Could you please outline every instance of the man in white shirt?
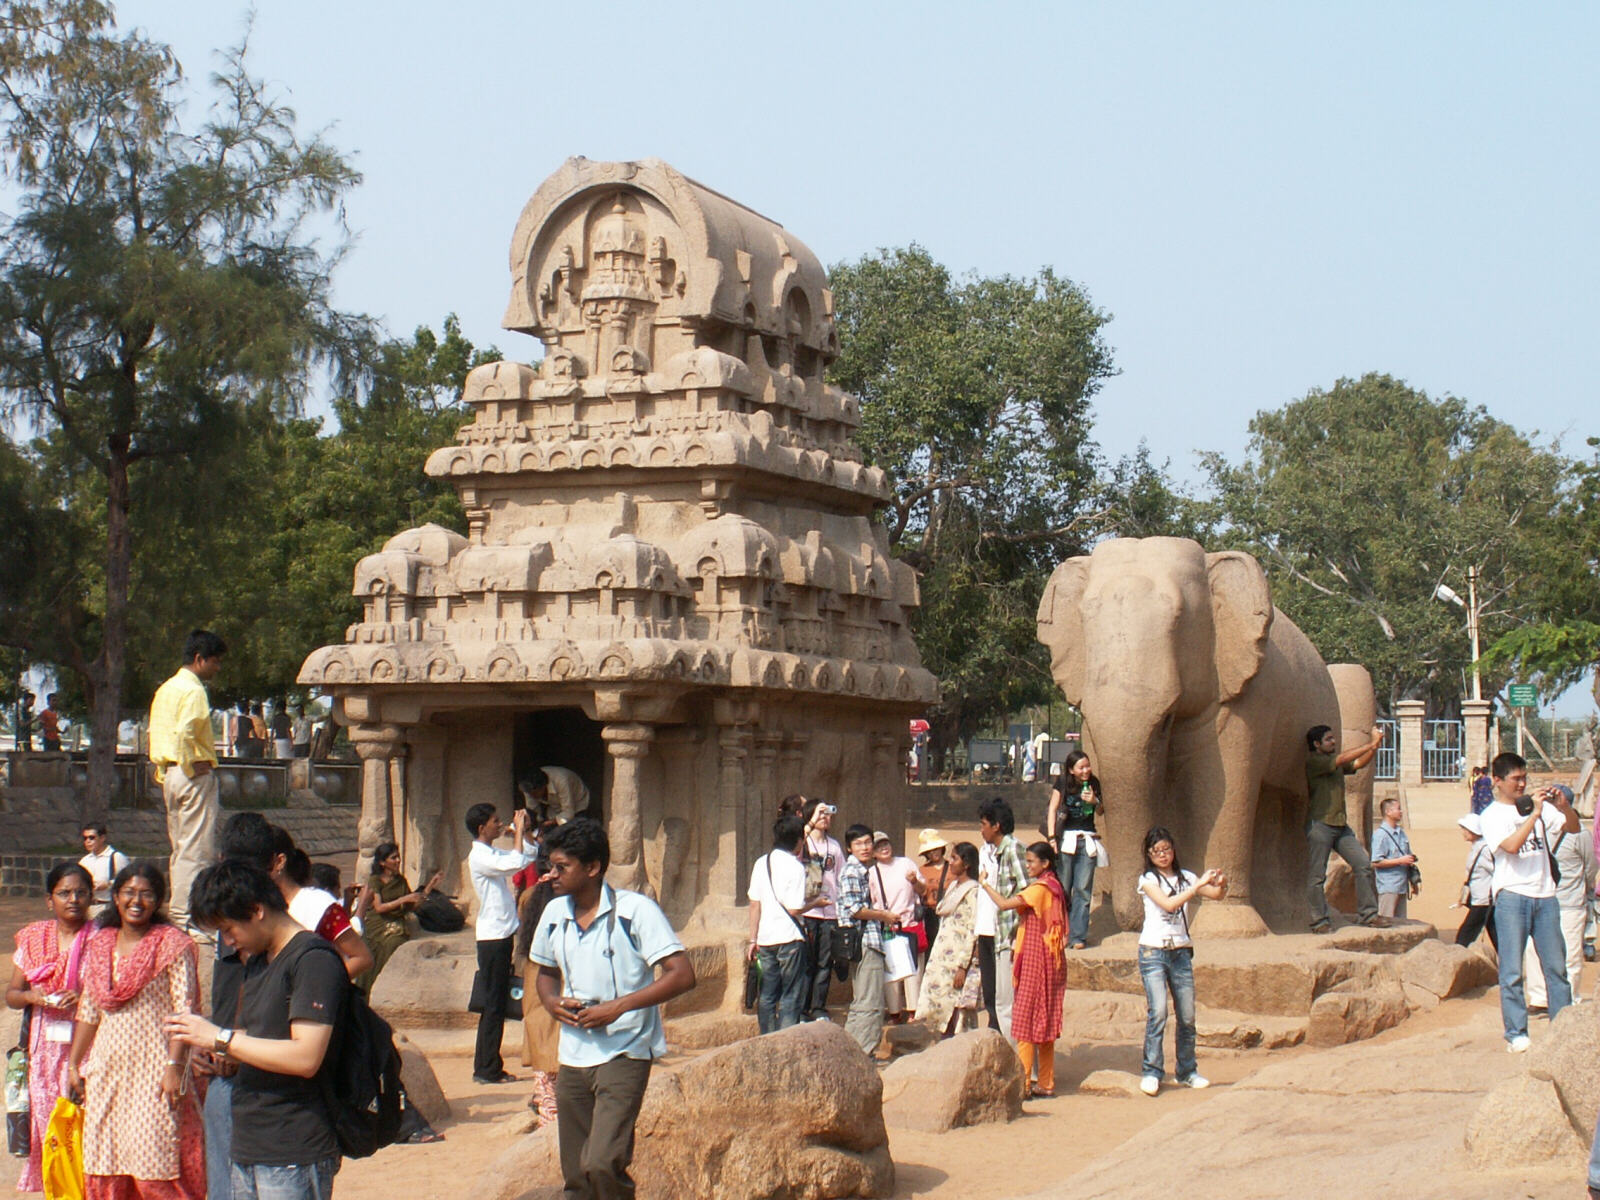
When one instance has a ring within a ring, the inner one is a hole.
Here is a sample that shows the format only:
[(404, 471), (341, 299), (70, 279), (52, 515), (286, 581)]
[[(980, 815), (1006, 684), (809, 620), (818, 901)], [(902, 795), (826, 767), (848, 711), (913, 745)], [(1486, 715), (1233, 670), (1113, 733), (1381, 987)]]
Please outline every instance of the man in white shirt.
[(512, 972), (513, 942), (520, 923), (510, 883), (511, 876), (533, 860), (525, 846), (529, 810), (520, 808), (513, 816), (513, 850), (499, 850), (492, 844), (505, 830), (492, 804), (473, 805), (465, 815), (465, 825), (475, 839), (468, 856), (469, 875), (478, 900), (476, 927), (478, 976), (474, 989), (482, 1001), (475, 1046), (473, 1080), (484, 1085), (513, 1082), (516, 1078), (505, 1071), (500, 1048)]
[[(1574, 1005), (1582, 1002), (1579, 986), (1583, 958), (1583, 939), (1588, 917), (1588, 898), (1593, 893), (1597, 871), (1592, 839), (1586, 830), (1576, 834), (1556, 833), (1553, 853), (1561, 877), (1556, 889), (1566, 956), (1565, 962)], [(1524, 958), (1526, 1001), (1530, 1010), (1546, 1007), (1547, 999), (1542, 978), (1542, 969), (1534, 965), (1537, 952), (1530, 942)], [(1575, 804), (1572, 790), (1564, 785), (1554, 785), (1554, 789), (1569, 807)]]
[(117, 873), (129, 864), (129, 859), (109, 844), (107, 825), (97, 820), (85, 823), (80, 831), (86, 854), (78, 861), (89, 873), (93, 881), (93, 904), (90, 911), (91, 918), (99, 915), (110, 901), (110, 886)]
[(1495, 799), (1480, 816), (1484, 839), (1494, 849), (1494, 913), (1500, 950), (1499, 979), (1503, 1025), (1510, 1052), (1523, 1053), (1529, 1046), (1527, 1011), (1523, 983), (1523, 947), (1530, 935), (1537, 949), (1545, 981), (1549, 1016), (1553, 1020), (1571, 1001), (1552, 855), (1553, 840), (1564, 830), (1571, 835), (1581, 830), (1578, 815), (1555, 788), (1546, 788), (1534, 797), (1526, 796), (1527, 773), (1525, 760), (1513, 753), (1501, 753), (1490, 764)]
[(799, 1024), (809, 975), (805, 933), (800, 916), (827, 901), (825, 892), (806, 897), (806, 873), (798, 855), (804, 835), (804, 820), (797, 814), (785, 814), (773, 826), (773, 849), (754, 863), (748, 890), (751, 935), (746, 957), (757, 959), (762, 975), (757, 1011), (759, 1031), (764, 1034)]
[(553, 819), (560, 825), (586, 813), (590, 803), (590, 796), (587, 786), (575, 772), (560, 766), (547, 766), (534, 769), (517, 784), (526, 807), (534, 811), (537, 822)]

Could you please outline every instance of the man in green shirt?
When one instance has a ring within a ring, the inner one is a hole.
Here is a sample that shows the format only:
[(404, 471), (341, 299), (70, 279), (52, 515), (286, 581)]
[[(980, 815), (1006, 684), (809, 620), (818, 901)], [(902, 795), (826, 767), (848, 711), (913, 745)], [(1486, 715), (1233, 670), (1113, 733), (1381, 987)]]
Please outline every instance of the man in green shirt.
[(1360, 839), (1348, 825), (1343, 776), (1355, 773), (1370, 762), (1385, 738), (1381, 727), (1368, 744), (1338, 754), (1336, 733), (1327, 725), (1317, 725), (1306, 732), (1308, 751), (1306, 764), (1309, 804), (1307, 833), (1309, 846), (1308, 898), (1313, 933), (1330, 933), (1331, 925), (1325, 890), (1326, 867), (1330, 852), (1337, 852), (1353, 871), (1360, 924), (1387, 928), (1392, 922), (1379, 914), (1373, 867)]

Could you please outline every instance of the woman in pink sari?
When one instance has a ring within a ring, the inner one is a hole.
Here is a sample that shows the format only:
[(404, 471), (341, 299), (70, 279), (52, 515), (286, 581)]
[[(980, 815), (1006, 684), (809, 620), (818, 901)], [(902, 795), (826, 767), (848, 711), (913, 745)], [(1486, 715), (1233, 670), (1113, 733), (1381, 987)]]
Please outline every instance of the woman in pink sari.
[(113, 905), (88, 940), (82, 972), (82, 992), (68, 1068), (68, 1087), (84, 1104), (84, 1160), (86, 1200), (203, 1200), (206, 1194), (203, 1134), (182, 1042), (165, 1038), (162, 1022), (174, 1012), (198, 1012), (197, 956), (192, 938), (168, 922), (160, 910), (167, 894), (164, 874), (150, 862), (135, 861), (118, 874), (111, 888)]
[(88, 932), (87, 917), (93, 894), (93, 881), (86, 869), (74, 862), (59, 864), (50, 871), (46, 880), (51, 918), (26, 925), (15, 934), (17, 946), (6, 1001), (10, 1008), (30, 1008), (27, 1050), (31, 1137), (30, 1154), (18, 1180), (18, 1191), (33, 1192), (42, 1190), (41, 1157), (47, 1124), (57, 1098), (63, 1093), (75, 1011), (77, 1007), (81, 958)]

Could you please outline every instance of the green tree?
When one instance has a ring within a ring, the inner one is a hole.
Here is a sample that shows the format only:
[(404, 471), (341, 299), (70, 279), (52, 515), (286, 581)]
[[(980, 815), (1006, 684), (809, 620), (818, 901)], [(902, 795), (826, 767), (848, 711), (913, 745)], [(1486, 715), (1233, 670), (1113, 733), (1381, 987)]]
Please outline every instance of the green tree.
[(940, 679), (942, 702), (929, 716), (937, 744), (964, 736), (1026, 702), (1046, 699), (1054, 686), (1033, 629), (1043, 581), (1061, 557), (1080, 551), (1104, 513), (1095, 508), (1097, 452), (1089, 437), (1091, 398), (1113, 371), (1111, 352), (1100, 333), (1109, 319), (1078, 285), (1045, 269), (1035, 278), (956, 278), (915, 244), (837, 265), (831, 271), (842, 348), (830, 379), (862, 399), (861, 443), (869, 459), (888, 473), (895, 490), (886, 519), (893, 551), (920, 572), (923, 604), (913, 621), (925, 663)]
[[(333, 211), (359, 176), (321, 137), (302, 138), (289, 111), (247, 73), (244, 47), (229, 53), (214, 80), (215, 101), (199, 123), (186, 128), (180, 108), (181, 71), (169, 47), (141, 35), (116, 31), (109, 6), (84, 0), (9, 4), (0, 23), (0, 119), (5, 171), (18, 192), (17, 215), (0, 227), (0, 398), (6, 418), (32, 426), (73, 510), (94, 521), (103, 547), (97, 579), (81, 571), (81, 614), (60, 663), (81, 675), (91, 708), (90, 796), (110, 794), (116, 729), (122, 706), (137, 539), (147, 518), (192, 502), (189, 466), (213, 458), (254, 415), (294, 411), (314, 372), (345, 367), (366, 329), (333, 307), (328, 284), (337, 254), (320, 248), (307, 223)], [(171, 661), (182, 627), (171, 629), (164, 659)]]
[[(1571, 566), (1559, 532), (1558, 498), (1568, 463), (1480, 409), (1449, 395), (1437, 400), (1386, 375), (1346, 379), (1252, 420), (1248, 453), (1238, 465), (1213, 452), (1203, 458), (1214, 492), (1211, 504), (1221, 541), (1257, 554), (1271, 578), (1275, 603), (1303, 629), (1328, 661), (1360, 662), (1371, 669), (1380, 700), (1433, 696), (1444, 707), (1458, 699), (1472, 659), (1461, 611), (1434, 598), (1441, 582), (1465, 594), (1465, 572), (1477, 567), (1484, 636), (1491, 640), (1524, 619), (1552, 579)], [(1492, 693), (1505, 679), (1492, 672), (1484, 681)]]
[(442, 336), (423, 326), (409, 338), (384, 341), (375, 350), (369, 388), (334, 400), (337, 429), (326, 434), (318, 421), (299, 420), (282, 423), (255, 442), (249, 468), (262, 489), (261, 523), (240, 556), (248, 565), (232, 574), (221, 602), (239, 650), (239, 662), (229, 664), (228, 688), (239, 694), (257, 696), (282, 692), (292, 684), (307, 653), (321, 645), (342, 641), (346, 627), (360, 617), (360, 602), (352, 593), (354, 563), (404, 529), (431, 522), (466, 533), (465, 515), (450, 482), (429, 478), (422, 468), (431, 450), (450, 444), (471, 413), (458, 402), (467, 372), (501, 356), (493, 347), (479, 351), (461, 332), (454, 314), (445, 319)]
[[(1553, 698), (1594, 670), (1600, 662), (1600, 438), (1587, 438), (1591, 458), (1573, 465), (1570, 484), (1561, 498), (1558, 516), (1562, 556), (1572, 569), (1543, 575), (1543, 585), (1529, 620), (1499, 637), (1484, 655), (1484, 662), (1494, 669), (1510, 669), (1515, 677), (1536, 682), (1547, 699)], [(1596, 701), (1600, 705), (1600, 678), (1594, 682)]]

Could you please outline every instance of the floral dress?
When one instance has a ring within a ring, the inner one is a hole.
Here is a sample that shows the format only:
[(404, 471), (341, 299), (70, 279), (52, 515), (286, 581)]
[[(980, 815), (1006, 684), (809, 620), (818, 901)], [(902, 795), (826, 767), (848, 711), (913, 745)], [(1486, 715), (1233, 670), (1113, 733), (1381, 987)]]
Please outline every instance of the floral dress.
[[(965, 880), (949, 889), (939, 905), (939, 927), (924, 970), (915, 1017), (941, 1035), (948, 1028), (952, 1017), (960, 1012), (962, 1029), (975, 1027), (977, 1010), (981, 1000), (981, 978), (976, 959), (977, 937), (975, 933), (978, 889), (973, 881)], [(955, 976), (962, 970), (967, 971), (963, 985), (956, 987)]]
[[(198, 1011), (197, 960), (192, 940), (172, 925), (154, 925), (131, 955), (116, 954), (117, 929), (98, 929), (89, 942), (78, 1021), (98, 1025), (95, 1040), (82, 1066), (85, 1093), (83, 1150), (87, 1200), (203, 1200), (206, 1194), (203, 1133), (191, 1084), (174, 1112), (159, 1091), (169, 1052), (162, 1021), (171, 1013)], [(147, 976), (146, 981), (130, 996), (131, 982)]]

